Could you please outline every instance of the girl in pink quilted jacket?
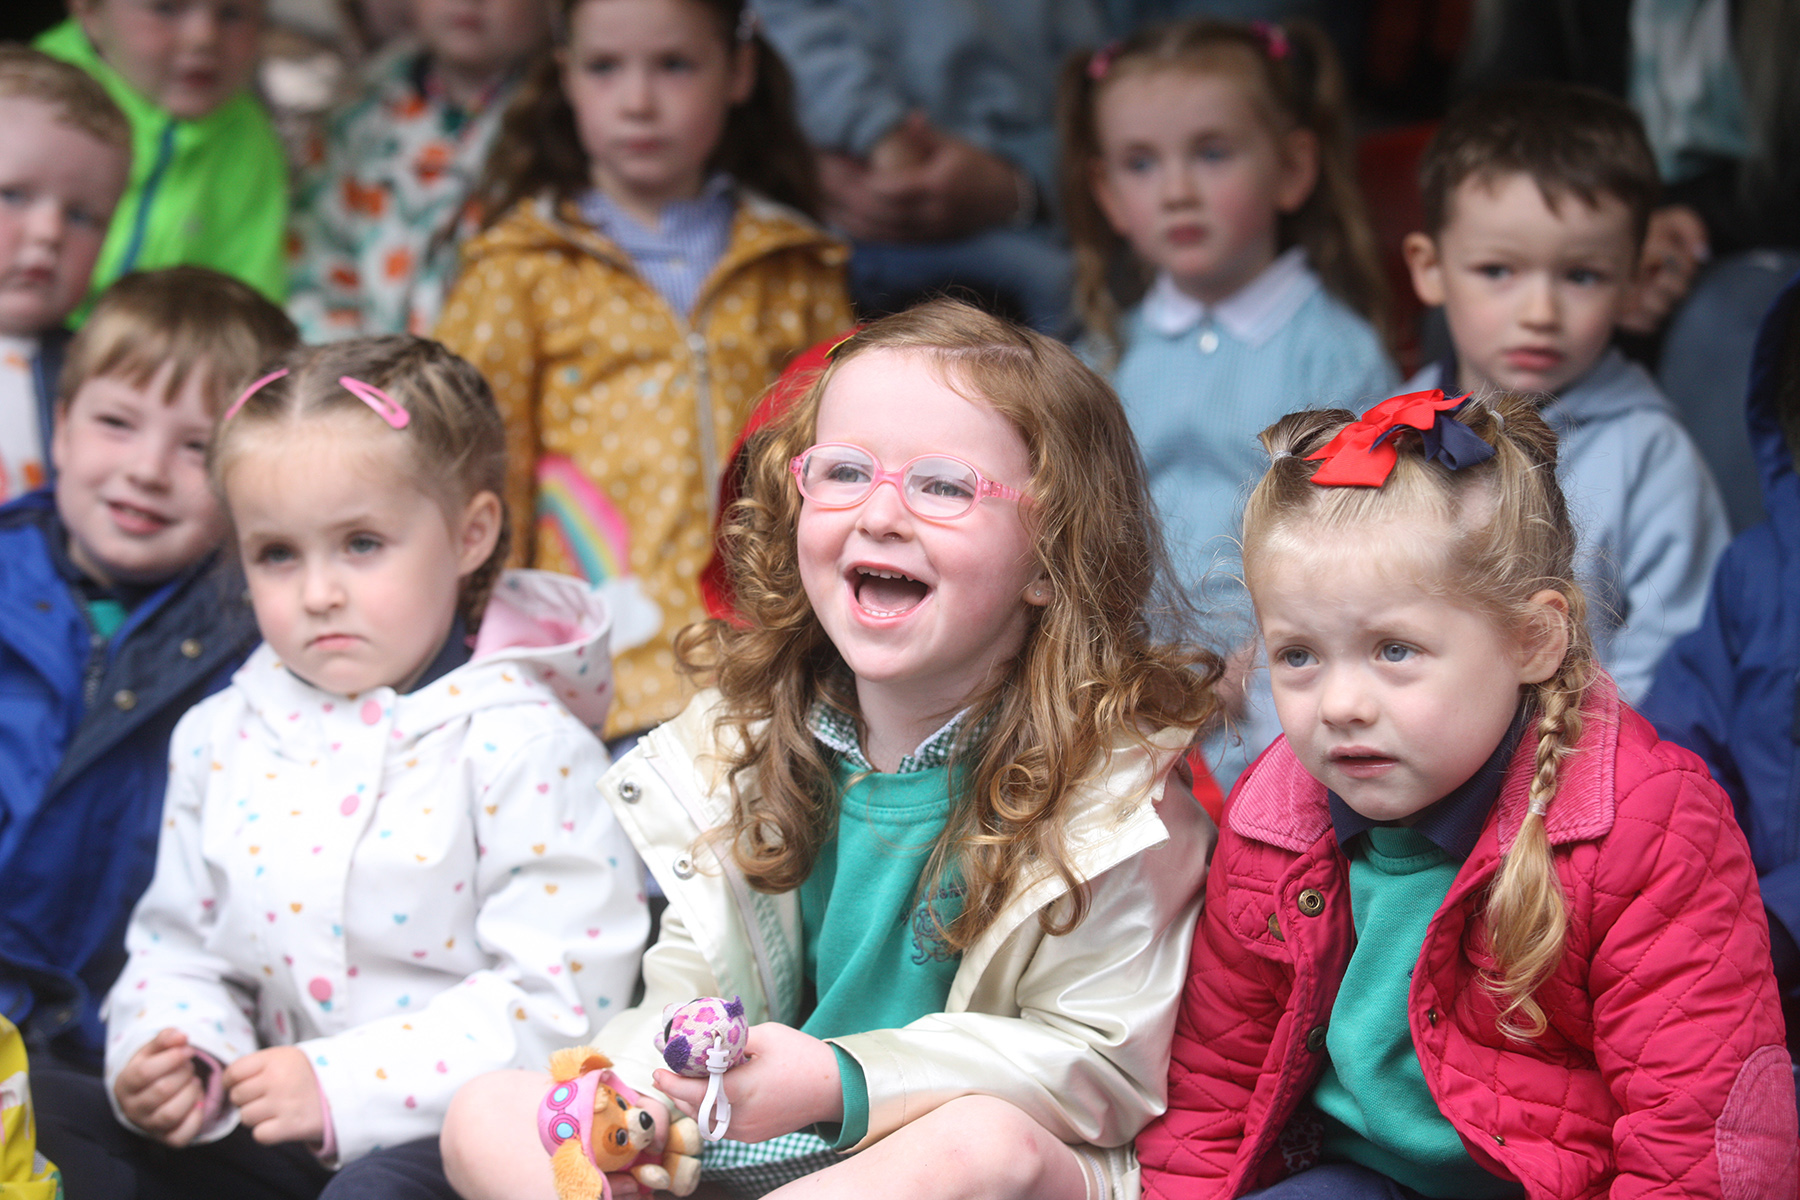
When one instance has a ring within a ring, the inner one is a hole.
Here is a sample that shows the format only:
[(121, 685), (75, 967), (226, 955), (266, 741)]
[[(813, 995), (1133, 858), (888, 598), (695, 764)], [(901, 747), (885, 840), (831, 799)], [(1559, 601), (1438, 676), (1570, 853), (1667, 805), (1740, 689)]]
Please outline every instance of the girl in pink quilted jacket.
[(1795, 1196), (1797, 1178), (1795, 1096), (1754, 870), (1728, 801), (1692, 754), (1659, 740), (1595, 664), (1571, 567), (1576, 538), (1555, 477), (1556, 440), (1529, 400), (1507, 395), (1461, 400), (1433, 392), (1392, 398), (1357, 420), (1345, 411), (1292, 413), (1261, 435), (1273, 460), (1245, 510), (1242, 560), (1266, 646), (1283, 738), (1261, 757), (1232, 795), (1211, 873), (1174, 1040), (1168, 1111), (1137, 1139), (1148, 1197), (1385, 1198)]

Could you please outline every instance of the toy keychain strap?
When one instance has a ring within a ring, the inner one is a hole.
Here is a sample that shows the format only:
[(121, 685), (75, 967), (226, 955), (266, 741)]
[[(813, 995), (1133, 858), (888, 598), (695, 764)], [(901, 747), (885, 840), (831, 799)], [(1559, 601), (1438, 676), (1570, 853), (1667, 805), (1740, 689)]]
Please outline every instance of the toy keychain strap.
[[(704, 1058), (709, 1080), (704, 1097), (696, 1115), (702, 1136), (708, 1140), (716, 1141), (724, 1138), (729, 1127), (731, 1116), (730, 1102), (723, 1087), (724, 1074), (733, 1065), (734, 1054), (726, 1047), (724, 1033), (715, 1029)], [(716, 1114), (717, 1126), (711, 1124)]]

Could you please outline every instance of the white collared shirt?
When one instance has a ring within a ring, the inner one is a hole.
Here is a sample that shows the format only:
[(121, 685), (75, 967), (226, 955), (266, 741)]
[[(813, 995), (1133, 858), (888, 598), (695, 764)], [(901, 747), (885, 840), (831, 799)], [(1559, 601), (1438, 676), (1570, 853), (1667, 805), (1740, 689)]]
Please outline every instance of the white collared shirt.
[(1142, 315), (1150, 330), (1174, 338), (1212, 323), (1251, 347), (1260, 346), (1284, 326), (1321, 284), (1307, 264), (1304, 248), (1295, 246), (1281, 254), (1249, 283), (1221, 301), (1210, 306), (1182, 292), (1167, 272), (1160, 272), (1143, 301)]

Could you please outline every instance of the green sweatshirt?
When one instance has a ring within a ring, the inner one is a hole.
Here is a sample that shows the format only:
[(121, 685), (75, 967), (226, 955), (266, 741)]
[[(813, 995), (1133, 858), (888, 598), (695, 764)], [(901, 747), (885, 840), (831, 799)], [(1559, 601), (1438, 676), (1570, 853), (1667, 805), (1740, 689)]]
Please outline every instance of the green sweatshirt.
[(132, 270), (190, 264), (209, 267), (240, 278), (279, 303), (287, 292), (284, 234), (288, 208), (288, 174), (282, 148), (267, 113), (253, 96), (242, 90), (206, 117), (193, 121), (174, 118), (133, 87), (101, 59), (77, 21), (70, 19), (39, 36), (35, 43), (39, 50), (83, 68), (100, 82), (129, 119), (133, 135), (133, 162), (129, 183), (110, 226), (86, 299), (71, 321), (84, 322), (96, 296), (120, 276)]

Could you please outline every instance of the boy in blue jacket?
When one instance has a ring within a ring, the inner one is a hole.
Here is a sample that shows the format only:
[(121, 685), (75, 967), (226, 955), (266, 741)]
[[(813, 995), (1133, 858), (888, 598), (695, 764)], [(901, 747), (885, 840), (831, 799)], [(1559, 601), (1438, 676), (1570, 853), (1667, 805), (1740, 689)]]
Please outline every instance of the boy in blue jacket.
[(1718, 563), (1701, 625), (1671, 645), (1640, 708), (1663, 736), (1699, 754), (1732, 800), (1752, 851), (1770, 927), (1774, 963), (1786, 1013), (1789, 1051), (1800, 1050), (1800, 759), (1800, 709), (1795, 692), (1800, 675), (1800, 475), (1795, 474), (1796, 448), (1800, 446), (1800, 280), (1798, 276), (1783, 292), (1764, 321), (1753, 358), (1747, 405), (1750, 439), (1760, 471), (1766, 520), (1737, 536)]
[(97, 1006), (123, 964), (123, 927), (152, 870), (166, 780), (169, 733), (188, 707), (222, 685), (256, 641), (256, 628), (236, 573), (219, 550), (226, 522), (205, 477), (205, 450), (218, 415), (259, 366), (295, 345), (297, 332), (281, 310), (245, 285), (205, 268), (182, 267), (126, 277), (108, 291), (70, 347), (61, 377), (50, 449), (55, 482), (0, 508), (0, 1011), (24, 1032), (36, 1063), (52, 1058), (79, 1069), (98, 1070), (104, 1029)]

